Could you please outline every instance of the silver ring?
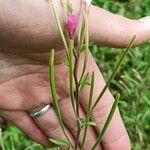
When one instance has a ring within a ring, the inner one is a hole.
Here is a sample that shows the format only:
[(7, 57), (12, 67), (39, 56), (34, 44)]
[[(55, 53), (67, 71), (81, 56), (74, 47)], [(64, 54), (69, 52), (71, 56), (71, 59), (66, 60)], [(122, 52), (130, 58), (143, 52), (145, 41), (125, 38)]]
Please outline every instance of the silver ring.
[(50, 104), (45, 106), (42, 108), (42, 109), (36, 112), (32, 113), (30, 113), (30, 116), (35, 119), (36, 118), (43, 116), (46, 112), (48, 112), (51, 106)]

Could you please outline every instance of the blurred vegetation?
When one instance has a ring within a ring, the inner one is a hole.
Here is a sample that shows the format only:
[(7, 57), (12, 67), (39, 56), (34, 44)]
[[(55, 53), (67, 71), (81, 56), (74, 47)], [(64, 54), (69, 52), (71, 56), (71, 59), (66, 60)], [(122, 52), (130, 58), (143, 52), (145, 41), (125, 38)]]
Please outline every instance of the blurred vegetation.
[[(131, 139), (132, 145), (132, 150), (150, 150), (150, 68), (150, 43), (148, 42), (138, 47), (133, 48), (130, 52), (121, 68), (119, 73), (111, 85), (110, 88), (113, 94), (120, 93), (121, 97), (119, 104), (120, 109), (122, 117)], [(136, 19), (146, 16), (150, 16), (150, 0), (93, 0), (93, 4), (101, 7), (112, 12), (131, 18)], [(121, 50), (97, 45), (92, 45), (90, 48), (95, 59), (106, 80), (110, 75), (121, 53)], [(41, 147), (34, 143), (30, 140), (23, 134), (19, 130), (12, 126), (8, 126), (7, 128), (4, 128), (3, 135), (3, 139), (4, 145), (6, 150), (23, 150), (28, 147), (30, 150), (45, 150)], [(29, 148), (32, 145), (34, 147)]]

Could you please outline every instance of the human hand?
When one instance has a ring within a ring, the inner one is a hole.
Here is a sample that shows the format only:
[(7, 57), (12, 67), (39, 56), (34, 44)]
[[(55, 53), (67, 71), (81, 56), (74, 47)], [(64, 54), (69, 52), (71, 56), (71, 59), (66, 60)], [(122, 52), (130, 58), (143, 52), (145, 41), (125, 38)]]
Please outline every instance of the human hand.
[[(1, 109), (6, 109), (2, 113), (5, 117), (12, 121), (32, 138), (41, 143), (46, 145), (49, 143), (46, 139), (45, 135), (43, 135), (41, 130), (42, 128), (49, 136), (63, 138), (57, 123), (53, 110), (42, 117), (36, 120), (36, 122), (41, 129), (40, 129), (36, 125), (25, 111), (30, 111), (43, 105), (47, 104), (52, 99), (49, 95), (48, 72), (48, 66), (47, 62), (48, 56), (48, 52), (49, 47), (54, 47), (57, 49), (61, 48), (62, 45), (54, 24), (50, 22), (46, 27), (45, 23), (48, 19), (43, 23), (41, 19), (43, 17), (37, 19), (38, 18), (33, 17), (35, 20), (32, 21), (33, 25), (29, 20), (30, 27), (25, 23), (26, 28), (24, 29), (14, 25), (15, 29), (17, 29), (10, 32), (2, 34), (5, 38), (0, 40), (2, 41), (1, 48), (1, 55), (3, 59), (1, 59), (1, 82), (0, 93), (2, 93), (0, 96), (0, 105)], [(125, 144), (129, 150), (129, 143), (127, 135), (119, 116), (118, 112), (115, 113), (114, 119), (103, 141), (105, 148), (111, 147), (111, 149), (120, 149), (120, 147), (126, 147), (122, 144)], [(96, 30), (95, 24), (100, 25), (102, 24), (93, 22), (95, 23), (91, 24), (91, 36), (92, 40), (108, 45), (117, 46), (125, 46), (127, 42), (132, 35), (136, 34), (136, 30), (131, 33), (129, 31), (127, 36), (122, 39), (122, 35), (116, 35), (117, 31), (110, 31), (103, 33), (103, 29), (105, 29), (105, 25)], [(61, 65), (56, 65), (55, 70), (56, 68), (57, 89), (60, 101), (61, 108), (62, 114), (67, 123), (70, 118), (74, 118), (71, 109), (70, 104), (61, 104), (61, 103), (65, 103), (64, 99), (68, 99), (68, 90), (66, 86), (67, 72), (63, 65), (59, 64)], [(102, 104), (95, 109), (99, 111), (94, 112), (93, 117), (99, 124), (107, 115), (106, 111), (100, 108), (106, 105), (109, 112), (110, 106), (113, 99), (111, 95), (108, 91), (103, 98), (103, 106)], [(89, 59), (90, 63), (89, 65), (88, 71), (92, 71), (92, 69), (97, 70), (96, 77), (97, 84), (95, 90), (95, 97), (100, 91), (101, 87), (98, 85), (104, 85), (104, 81), (94, 62), (91, 55)], [(149, 35), (147, 34), (149, 30), (148, 26), (141, 23), (135, 23), (135, 25), (140, 24), (141, 26), (141, 32), (137, 33), (137, 44), (138, 44), (148, 39)], [(93, 7), (92, 7), (89, 19), (94, 19), (92, 12), (98, 11), (95, 13), (101, 15), (102, 21), (100, 21), (106, 24), (107, 19), (103, 19), (102, 14), (109, 15), (106, 17), (113, 17), (112, 21), (116, 18), (103, 10)], [(86, 101), (88, 89), (87, 89), (81, 94), (82, 107), (86, 107)], [(90, 136), (93, 138), (88, 140), (89, 146), (95, 139), (95, 134), (92, 128)], [(73, 122), (66, 127), (70, 129), (75, 133), (73, 129), (76, 121), (71, 121)], [(55, 27), (52, 29), (56, 32), (48, 31), (48, 26)], [(12, 37), (10, 35), (16, 35), (16, 30), (20, 29), (18, 36)], [(26, 1), (25, 8), (29, 8), (29, 2)], [(95, 36), (99, 34), (104, 37), (99, 39)], [(39, 25), (35, 27), (33, 24), (38, 21)], [(59, 57), (62, 56), (63, 51), (59, 51)], [(42, 6), (38, 5), (38, 9), (35, 7), (38, 12)], [(32, 16), (34, 15), (30, 12), (26, 17)], [(119, 31), (123, 31), (124, 26), (121, 26)], [(117, 21), (114, 25), (114, 30), (117, 25), (118, 26)], [(112, 39), (105, 41), (110, 36), (111, 35)], [(110, 140), (110, 136), (113, 134), (115, 135)], [(41, 3), (47, 7), (46, 2)], [(46, 15), (48, 18), (48, 12), (42, 15)], [(96, 117), (104, 113), (104, 116)], [(6, 44), (9, 39), (11, 43)], [(38, 31), (39, 36), (34, 32)], [(26, 15), (28, 9), (24, 12)], [(9, 110), (15, 110), (15, 113)], [(125, 23), (129, 21), (125, 19)], [(130, 19), (129, 23), (133, 23)], [(5, 99), (5, 103), (1, 101)], [(58, 43), (53, 42), (58, 40)], [(44, 30), (41, 32), (40, 28)], [(114, 125), (116, 122), (118, 126)], [(17, 2), (21, 4), (23, 2)], [(125, 28), (124, 34), (127, 28)], [(26, 32), (20, 32), (23, 30)], [(15, 98), (15, 101), (11, 100)], [(66, 113), (66, 107), (68, 111)], [(30, 132), (28, 126), (30, 126)], [(122, 135), (125, 135), (122, 139)], [(29, 41), (27, 36), (29, 36)], [(30, 5), (30, 7), (34, 5)], [(116, 16), (118, 19), (120, 18)], [(45, 129), (49, 129), (49, 131)], [(32, 131), (36, 130), (36, 132)]]

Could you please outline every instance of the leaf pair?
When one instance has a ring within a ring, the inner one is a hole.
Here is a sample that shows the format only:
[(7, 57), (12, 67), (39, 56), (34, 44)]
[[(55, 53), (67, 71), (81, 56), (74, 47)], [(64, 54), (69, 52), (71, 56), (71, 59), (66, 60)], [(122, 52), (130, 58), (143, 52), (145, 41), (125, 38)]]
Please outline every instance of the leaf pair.
[[(60, 140), (52, 138), (49, 138), (49, 141), (54, 144), (61, 147), (67, 147), (65, 148), (70, 149), (70, 144), (64, 140)], [(54, 148), (52, 149), (59, 150), (60, 150), (60, 148)]]
[(77, 118), (79, 125), (80, 123), (81, 129), (82, 127), (91, 126), (97, 126), (97, 124), (93, 121), (90, 120), (86, 118)]

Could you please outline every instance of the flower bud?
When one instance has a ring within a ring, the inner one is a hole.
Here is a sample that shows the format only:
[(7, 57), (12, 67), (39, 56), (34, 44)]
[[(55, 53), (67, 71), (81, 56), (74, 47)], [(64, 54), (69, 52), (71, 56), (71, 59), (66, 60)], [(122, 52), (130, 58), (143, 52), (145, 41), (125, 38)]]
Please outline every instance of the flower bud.
[(67, 33), (68, 33), (70, 39), (72, 39), (74, 35), (76, 29), (79, 21), (79, 17), (75, 15), (72, 14), (68, 16), (66, 24)]

